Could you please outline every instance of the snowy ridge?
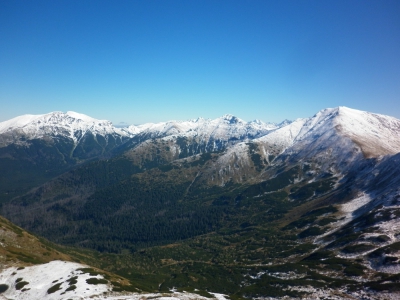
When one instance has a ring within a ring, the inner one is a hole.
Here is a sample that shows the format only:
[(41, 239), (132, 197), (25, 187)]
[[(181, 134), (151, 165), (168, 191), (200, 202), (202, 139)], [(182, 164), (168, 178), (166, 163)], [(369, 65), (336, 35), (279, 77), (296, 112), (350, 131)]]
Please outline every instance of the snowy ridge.
[[(336, 172), (340, 173), (365, 157), (376, 157), (384, 155), (392, 155), (400, 152), (400, 120), (390, 117), (352, 109), (345, 107), (323, 109), (309, 119), (298, 119), (292, 122), (282, 122), (280, 127), (274, 129), (257, 138), (251, 139), (251, 142), (257, 145), (257, 152), (266, 163), (270, 164), (274, 158), (282, 154), (281, 159), (292, 158), (294, 162), (301, 160), (308, 160), (319, 162), (326, 171)], [(231, 147), (218, 159), (219, 173), (233, 176), (251, 165), (250, 149), (245, 140)], [(330, 166), (332, 161), (336, 162), (334, 171)]]
[(299, 135), (300, 131), (304, 128), (304, 124), (306, 123), (307, 119), (298, 119), (290, 123), (283, 123), (284, 126), (264, 136), (254, 140), (254, 142), (264, 145), (263, 148), (265, 152), (265, 155), (267, 155), (265, 148), (269, 148), (273, 145), (278, 152), (282, 152), (288, 147), (292, 145), (294, 141)]
[(304, 140), (310, 137), (317, 137), (323, 132), (329, 131), (333, 130), (332, 121), (335, 116), (338, 109), (336, 108), (328, 108), (318, 112), (317, 114), (307, 120), (302, 127), (295, 139), (296, 142)]
[(343, 107), (331, 108), (322, 110), (313, 117), (308, 120), (300, 131), (294, 142), (301, 142), (311, 139), (316, 140), (323, 136), (332, 136), (338, 134), (351, 139), (355, 144), (359, 146), (366, 157), (376, 157), (382, 155), (395, 154), (400, 152), (400, 120), (391, 117)]
[(213, 120), (200, 118), (187, 121), (172, 121), (156, 123), (148, 123), (136, 126), (132, 125), (126, 128), (120, 128), (114, 127), (110, 121), (104, 120), (98, 120), (76, 112), (69, 111), (66, 113), (60, 112), (56, 112), (40, 115), (25, 115), (0, 123), (0, 135), (7, 137), (2, 140), (6, 145), (17, 141), (22, 136), (26, 139), (42, 138), (46, 136), (64, 136), (70, 138), (76, 143), (88, 132), (104, 136), (108, 134), (128, 138), (141, 134), (152, 138), (176, 135), (190, 137), (199, 137), (200, 140), (219, 139), (223, 140), (253, 138), (261, 136), (280, 127), (272, 123), (265, 123), (259, 120), (246, 122), (232, 115), (225, 115), (219, 118)]
[(23, 136), (28, 139), (41, 138), (48, 136), (64, 136), (70, 138), (76, 143), (78, 142), (80, 137), (84, 136), (85, 133), (89, 132), (94, 135), (98, 134), (104, 136), (108, 134), (123, 136), (130, 136), (130, 134), (124, 130), (114, 127), (111, 122), (104, 120), (98, 120), (85, 115), (70, 111), (66, 113), (60, 112), (54, 112), (42, 115), (26, 115), (14, 118), (8, 121), (0, 123), (0, 134), (9, 134), (14, 137)]
[(310, 118), (305, 120), (301, 128), (297, 128), (298, 133), (293, 140), (292, 144), (283, 152), (283, 158), (288, 157), (295, 162), (301, 160), (309, 160), (320, 163), (322, 165), (329, 165), (329, 161), (335, 161), (337, 165), (348, 165), (354, 160), (362, 157), (359, 152), (352, 153), (355, 145), (351, 139), (340, 134), (335, 127), (334, 121), (337, 114), (338, 108), (330, 109), (320, 110), (317, 114)]
[[(46, 136), (64, 136), (73, 140), (75, 144), (87, 133), (104, 136), (111, 135), (122, 138), (131, 138), (138, 135), (148, 138), (176, 137), (185, 137), (194, 139), (198, 143), (209, 144), (220, 141), (237, 143), (252, 140), (264, 146), (265, 155), (272, 153), (276, 155), (282, 153), (286, 148), (288, 154), (298, 152), (313, 154), (317, 148), (347, 148), (355, 146), (359, 148), (365, 157), (376, 157), (400, 152), (400, 120), (387, 116), (352, 109), (345, 107), (323, 109), (309, 119), (298, 119), (293, 122), (286, 120), (278, 124), (270, 123), (265, 123), (259, 120), (247, 122), (229, 114), (213, 120), (200, 118), (186, 121), (172, 121), (156, 123), (148, 123), (136, 126), (132, 125), (126, 128), (115, 128), (111, 122), (104, 120), (98, 120), (76, 112), (54, 112), (42, 115), (25, 115), (0, 123), (0, 141), (5, 145), (15, 142), (21, 137), (27, 139), (42, 138)], [(318, 140), (318, 147), (314, 144)]]
[(238, 139), (260, 137), (280, 127), (272, 123), (265, 123), (259, 120), (248, 122), (246, 122), (232, 115), (228, 114), (213, 120), (200, 118), (187, 121), (172, 121), (156, 123), (148, 123), (136, 126), (133, 125), (128, 127), (128, 131), (133, 134), (148, 134), (154, 137), (159, 137), (175, 135), (190, 137), (198, 137), (203, 140), (214, 139), (225, 139), (223, 140), (234, 138)]
[(23, 115), (0, 123), (0, 134), (13, 129), (20, 128), (24, 127), (25, 126), (31, 122), (33, 122), (43, 116), (44, 115), (30, 115), (26, 114), (28, 115)]
[[(258, 152), (266, 161), (270, 163), (270, 155), (276, 156), (283, 152), (286, 148), (290, 147), (307, 119), (298, 119), (293, 122), (283, 123), (283, 127), (274, 130), (259, 138), (253, 139), (252, 142), (258, 145)], [(219, 173), (221, 178), (223, 174), (230, 174), (230, 176), (234, 176), (236, 174), (241, 174), (242, 170), (248, 168), (252, 165), (252, 161), (249, 156), (250, 150), (249, 146), (246, 141), (236, 144), (226, 150), (228, 151), (219, 157), (216, 164), (216, 168), (220, 168)], [(241, 181), (241, 176), (238, 177)]]
[(345, 107), (339, 107), (337, 110), (337, 116), (335, 120), (337, 126), (336, 128), (344, 135), (349, 137), (360, 146), (363, 152), (366, 157), (374, 157), (382, 155), (395, 154), (400, 152), (400, 120), (393, 117), (356, 110)]
[[(271, 150), (271, 145), (282, 145), (275, 150), (283, 149), (282, 155), (277, 158), (276, 162), (284, 163), (290, 161), (294, 163), (301, 161), (306, 161), (318, 163), (323, 171), (343, 174), (353, 166), (356, 167), (364, 158), (379, 157), (387, 155), (393, 155), (400, 152), (400, 120), (387, 116), (375, 114), (343, 107), (323, 109), (312, 117), (308, 119), (303, 120), (304, 124), (291, 132), (295, 134), (296, 130), (298, 133), (292, 141), (293, 135), (287, 139), (285, 144), (282, 142), (282, 135), (273, 132), (260, 139), (267, 149)], [(283, 127), (278, 130), (283, 132), (295, 124), (295, 121), (287, 126)], [(282, 149), (286, 144), (288, 148)]]

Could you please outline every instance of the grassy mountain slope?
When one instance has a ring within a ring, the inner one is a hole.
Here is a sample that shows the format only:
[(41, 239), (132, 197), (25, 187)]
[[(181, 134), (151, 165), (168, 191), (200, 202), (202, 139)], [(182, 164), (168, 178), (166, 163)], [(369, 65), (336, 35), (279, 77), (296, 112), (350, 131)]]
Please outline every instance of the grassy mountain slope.
[(71, 257), (68, 255), (58, 251), (47, 242), (34, 236), (2, 217), (0, 217), (0, 237), (1, 241), (0, 254), (0, 266), (3, 268), (7, 266), (19, 266), (19, 267), (27, 265), (45, 263), (54, 260), (65, 260), (70, 261)]

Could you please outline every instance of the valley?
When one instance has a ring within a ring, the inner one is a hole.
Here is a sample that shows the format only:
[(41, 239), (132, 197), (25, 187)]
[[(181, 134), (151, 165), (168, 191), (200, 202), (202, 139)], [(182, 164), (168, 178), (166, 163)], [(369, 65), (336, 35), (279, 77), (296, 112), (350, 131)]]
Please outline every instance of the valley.
[[(98, 290), (98, 296), (114, 299), (115, 293), (144, 293), (145, 297), (167, 297), (173, 291), (180, 294), (175, 297), (216, 297), (213, 293), (232, 299), (399, 299), (400, 245), (400, 120), (390, 117), (343, 107), (321, 110), (313, 117), (275, 124), (258, 121), (246, 122), (229, 114), (214, 120), (201, 119), (116, 128), (108, 121), (101, 121), (73, 112), (21, 117), (0, 123), (1, 215), (10, 220), (2, 219), (1, 278), (10, 278), (10, 268), (37, 266), (56, 261), (67, 261), (90, 266), (102, 274), (98, 279), (108, 286)], [(23, 292), (5, 292), (1, 296), (23, 299)], [(68, 282), (59, 286), (68, 289)]]

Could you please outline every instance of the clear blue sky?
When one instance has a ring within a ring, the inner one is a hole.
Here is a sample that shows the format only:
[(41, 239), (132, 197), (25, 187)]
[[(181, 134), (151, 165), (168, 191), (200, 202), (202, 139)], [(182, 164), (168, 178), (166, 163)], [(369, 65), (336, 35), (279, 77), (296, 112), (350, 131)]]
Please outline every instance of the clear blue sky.
[(130, 1), (72, 0), (42, 1), (0, 0), (0, 122), (21, 115), (73, 110), (96, 118), (133, 124), (199, 117), (215, 118), (228, 112), (248, 121), (255, 119), (277, 122), (286, 118), (309, 117), (321, 109), (343, 105), (358, 109), (400, 117), (400, 1), (352, 0), (239, 1), (233, 0), (134, 0)]

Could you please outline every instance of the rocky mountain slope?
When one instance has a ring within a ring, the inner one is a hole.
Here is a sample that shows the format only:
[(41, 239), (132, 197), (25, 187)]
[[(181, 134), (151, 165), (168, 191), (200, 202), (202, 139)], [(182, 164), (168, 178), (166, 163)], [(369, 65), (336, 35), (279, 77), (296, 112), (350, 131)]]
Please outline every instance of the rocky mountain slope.
[[(1, 213), (19, 225), (58, 243), (100, 251), (98, 259), (86, 259), (97, 267), (118, 273), (132, 281), (137, 280), (150, 291), (166, 292), (175, 288), (179, 291), (211, 291), (227, 294), (234, 298), (251, 297), (274, 297), (352, 299), (398, 298), (400, 246), (399, 223), (400, 175), (399, 171), (400, 133), (400, 119), (341, 107), (319, 111), (315, 116), (277, 125), (243, 121), (230, 115), (214, 120), (197, 120), (132, 126), (123, 130), (124, 140), (105, 156), (100, 156), (50, 180), (25, 194), (3, 200)], [(10, 143), (6, 148), (20, 146)]]

